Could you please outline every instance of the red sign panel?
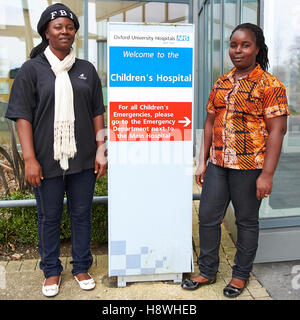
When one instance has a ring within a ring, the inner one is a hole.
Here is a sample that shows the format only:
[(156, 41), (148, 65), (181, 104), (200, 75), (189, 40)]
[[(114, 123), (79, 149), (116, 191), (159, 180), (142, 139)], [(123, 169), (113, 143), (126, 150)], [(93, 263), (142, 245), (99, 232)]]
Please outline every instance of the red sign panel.
[(192, 137), (192, 122), (192, 102), (110, 102), (109, 106), (110, 120), (110, 141), (191, 141)]

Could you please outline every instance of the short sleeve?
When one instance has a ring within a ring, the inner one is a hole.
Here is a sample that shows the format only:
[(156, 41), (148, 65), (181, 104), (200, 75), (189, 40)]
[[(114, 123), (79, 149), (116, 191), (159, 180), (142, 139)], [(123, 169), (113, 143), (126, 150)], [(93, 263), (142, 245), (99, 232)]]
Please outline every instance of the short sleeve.
[(5, 116), (7, 118), (11, 120), (15, 121), (20, 118), (27, 120), (32, 123), (33, 121), (33, 111), (36, 106), (35, 87), (34, 81), (32, 80), (32, 76), (29, 68), (26, 67), (29, 65), (25, 63), (18, 72), (12, 86), (7, 110)]
[(212, 88), (210, 93), (206, 107), (206, 111), (209, 113), (215, 113), (214, 98), (215, 100), (216, 90), (217, 81)]
[(93, 106), (92, 107), (93, 113), (93, 117), (95, 117), (99, 115), (102, 115), (105, 111), (103, 100), (103, 98), (102, 87), (101, 82), (96, 70), (93, 65), (93, 80), (94, 78), (93, 85), (93, 91), (92, 102)]
[(288, 102), (287, 103), (286, 91), (283, 85), (282, 86), (270, 87), (267, 88), (264, 94), (263, 105), (263, 111), (264, 117), (268, 119), (285, 115), (289, 115)]

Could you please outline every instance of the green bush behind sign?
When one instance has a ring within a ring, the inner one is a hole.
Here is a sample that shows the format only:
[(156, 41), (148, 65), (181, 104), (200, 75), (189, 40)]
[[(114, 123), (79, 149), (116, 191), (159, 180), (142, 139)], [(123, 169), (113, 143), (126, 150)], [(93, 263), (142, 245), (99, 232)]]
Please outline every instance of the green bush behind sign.
[[(0, 208), (0, 244), (8, 243), (37, 244), (38, 242), (38, 237), (36, 211), (36, 207), (17, 207), (15, 208)], [(108, 238), (108, 229), (107, 204), (93, 204), (92, 209), (92, 223), (91, 242), (106, 243)], [(71, 238), (70, 225), (69, 217), (66, 206), (64, 206), (61, 223), (60, 238), (62, 240)], [(97, 180), (95, 188), (94, 196), (107, 196), (107, 175)], [(34, 199), (35, 195), (27, 191), (22, 193), (18, 191), (14, 191), (11, 196), (1, 199), (4, 200), (15, 200)]]

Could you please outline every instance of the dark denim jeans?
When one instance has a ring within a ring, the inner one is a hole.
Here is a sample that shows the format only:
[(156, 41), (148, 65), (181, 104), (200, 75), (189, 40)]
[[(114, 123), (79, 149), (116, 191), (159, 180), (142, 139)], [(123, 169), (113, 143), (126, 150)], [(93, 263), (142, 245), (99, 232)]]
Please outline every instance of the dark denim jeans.
[(90, 250), (91, 218), (91, 209), (96, 177), (93, 169), (89, 169), (76, 174), (67, 175), (43, 180), (41, 186), (34, 190), (37, 202), (38, 231), (39, 237), (39, 243), (38, 245), (41, 258), (40, 267), (43, 271), (46, 278), (58, 275), (62, 272), (63, 268), (59, 259), (60, 253), (60, 228), (64, 196), (66, 192), (67, 200), (67, 206), (70, 218), (70, 224), (71, 230), (73, 267), (72, 271), (73, 275), (80, 273), (86, 273), (92, 264), (93, 260)]
[(236, 219), (237, 231), (237, 239), (236, 246), (237, 250), (234, 261), (235, 264), (232, 269), (232, 277), (247, 281), (250, 275), (258, 246), (259, 227), (258, 216), (261, 200), (256, 199), (256, 181), (262, 170), (239, 170), (220, 167), (209, 163), (207, 169), (202, 190), (199, 212), (199, 225), (200, 247), (199, 267), (201, 275), (207, 278), (215, 278), (219, 265), (219, 251), (221, 236), (221, 224), (226, 212), (228, 206), (231, 200), (233, 205)]

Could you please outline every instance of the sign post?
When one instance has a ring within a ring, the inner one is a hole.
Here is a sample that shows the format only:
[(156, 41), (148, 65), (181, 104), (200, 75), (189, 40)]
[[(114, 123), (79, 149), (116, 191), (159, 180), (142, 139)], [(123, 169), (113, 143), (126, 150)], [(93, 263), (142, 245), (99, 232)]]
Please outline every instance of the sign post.
[(108, 196), (109, 232), (109, 276), (118, 276), (118, 286), (125, 286), (127, 281), (172, 280), (179, 282), (182, 280), (182, 273), (193, 271), (192, 236), (192, 187), (193, 153), (192, 121), (193, 109), (193, 67), (194, 25), (163, 25), (115, 23), (108, 23), (108, 158), (109, 168), (108, 172), (109, 182)]

